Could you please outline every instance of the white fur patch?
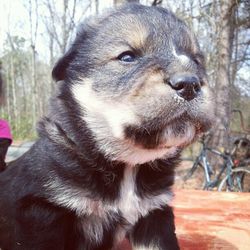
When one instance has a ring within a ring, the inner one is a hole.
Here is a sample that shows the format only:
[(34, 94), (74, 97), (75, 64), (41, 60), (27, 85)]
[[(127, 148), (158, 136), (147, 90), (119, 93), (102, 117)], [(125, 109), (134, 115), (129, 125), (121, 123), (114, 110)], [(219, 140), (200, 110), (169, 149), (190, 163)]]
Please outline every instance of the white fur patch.
[(160, 248), (156, 246), (152, 246), (154, 245), (150, 246), (147, 246), (149, 247), (143, 246), (133, 246), (133, 250), (159, 250)]
[(177, 147), (171, 147), (152, 149), (144, 149), (131, 144), (132, 145), (124, 145), (125, 150), (121, 150), (119, 156), (118, 154), (117, 160), (127, 163), (131, 165), (142, 164), (148, 162), (153, 161), (156, 159), (160, 159), (173, 156), (178, 151)]
[(58, 178), (54, 178), (49, 181), (45, 186), (49, 191), (51, 195), (49, 199), (56, 204), (61, 205), (71, 210), (75, 211), (78, 216), (87, 215), (94, 215), (103, 218), (103, 220), (107, 220), (111, 217), (113, 213), (117, 213), (120, 211), (128, 221), (130, 224), (134, 224), (140, 216), (145, 216), (150, 210), (154, 209), (159, 208), (163, 205), (169, 204), (172, 198), (172, 193), (165, 192), (161, 194), (154, 196), (142, 199), (138, 197), (135, 191), (135, 179), (137, 171), (137, 168), (127, 167), (124, 174), (124, 178), (121, 185), (120, 199), (113, 203), (108, 204), (104, 203), (99, 200), (95, 200), (88, 198), (88, 191), (84, 191), (83, 189), (65, 183)]
[[(81, 107), (87, 111), (84, 118), (88, 123), (93, 131), (103, 129), (108, 130), (109, 134), (116, 138), (123, 138), (123, 125), (127, 123), (132, 124), (138, 124), (138, 120), (130, 107), (128, 103), (116, 102), (115, 104), (111, 99), (100, 97), (96, 92), (92, 90), (91, 85), (91, 81), (87, 79), (84, 79), (84, 83), (74, 84), (72, 91), (76, 100), (77, 100)], [(101, 120), (104, 124), (100, 124)], [(96, 119), (98, 116), (98, 120)], [(103, 125), (103, 127), (100, 126)]]
[(177, 56), (178, 60), (182, 63), (180, 64), (184, 64), (184, 65), (189, 63), (190, 59), (185, 55), (179, 55)]
[(118, 204), (119, 209), (124, 217), (130, 224), (134, 224), (140, 216), (146, 216), (149, 211), (159, 208), (164, 205), (169, 204), (172, 199), (172, 193), (165, 192), (159, 195), (141, 199), (141, 198), (137, 196), (135, 188), (135, 180), (137, 169), (128, 167), (125, 171), (121, 189), (121, 196), (120, 200)]
[(168, 127), (165, 129), (163, 137), (166, 141), (166, 146), (168, 147), (179, 146), (190, 143), (194, 138), (195, 134), (195, 129), (194, 125), (188, 122), (187, 121), (184, 127), (184, 131), (180, 132), (180, 134), (178, 135), (176, 135), (176, 131), (174, 131), (172, 127)]
[(172, 54), (173, 52), (173, 54), (178, 60), (181, 64), (186, 65), (190, 62), (190, 58), (185, 55), (181, 54), (177, 54), (175, 47), (173, 46)]
[(190, 143), (193, 139), (195, 135), (195, 126), (190, 123), (185, 123), (185, 131), (180, 133), (176, 135), (176, 133), (171, 126), (167, 127), (164, 131), (162, 141), (165, 142), (161, 147), (154, 149), (144, 149), (131, 144), (124, 145), (124, 150), (122, 151), (117, 159), (123, 161), (132, 165), (141, 164), (158, 159), (167, 158), (165, 157), (170, 157), (177, 153), (179, 146)]

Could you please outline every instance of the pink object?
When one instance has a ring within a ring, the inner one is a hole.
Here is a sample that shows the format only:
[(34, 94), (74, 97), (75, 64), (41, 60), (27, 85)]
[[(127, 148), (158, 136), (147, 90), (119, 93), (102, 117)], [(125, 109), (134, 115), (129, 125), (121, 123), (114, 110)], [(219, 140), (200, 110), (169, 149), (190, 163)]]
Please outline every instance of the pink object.
[(2, 119), (0, 119), (0, 138), (4, 138), (9, 139), (12, 141), (12, 136), (10, 127), (7, 121), (6, 121)]

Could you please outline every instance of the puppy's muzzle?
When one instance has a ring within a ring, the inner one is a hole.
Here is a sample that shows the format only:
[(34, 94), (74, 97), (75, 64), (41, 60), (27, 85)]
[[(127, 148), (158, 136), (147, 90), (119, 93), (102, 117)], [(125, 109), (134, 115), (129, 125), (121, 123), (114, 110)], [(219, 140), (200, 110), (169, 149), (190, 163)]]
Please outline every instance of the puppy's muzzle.
[(201, 84), (197, 76), (188, 74), (177, 74), (179, 75), (175, 75), (170, 78), (167, 83), (176, 91), (178, 95), (188, 101), (192, 100), (193, 99), (198, 95), (201, 90)]

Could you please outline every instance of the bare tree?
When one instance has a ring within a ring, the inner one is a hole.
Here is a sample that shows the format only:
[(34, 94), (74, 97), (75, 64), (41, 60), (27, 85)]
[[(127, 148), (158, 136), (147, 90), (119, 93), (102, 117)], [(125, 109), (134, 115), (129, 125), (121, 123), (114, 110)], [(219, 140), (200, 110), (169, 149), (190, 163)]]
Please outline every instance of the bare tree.
[(32, 102), (32, 106), (31, 104), (32, 112), (32, 119), (33, 127), (37, 126), (36, 125), (36, 119), (39, 112), (38, 111), (39, 108), (37, 104), (37, 89), (36, 74), (37, 76), (36, 67), (36, 41), (37, 37), (38, 21), (38, 9), (37, 0), (33, 1), (29, 0), (28, 12), (29, 12), (30, 35), (31, 58), (31, 84), (33, 91), (32, 96), (31, 94)]
[(132, 2), (139, 2), (139, 0), (114, 0), (113, 4), (114, 2), (114, 6), (117, 6), (123, 4), (127, 2), (127, 3)]
[(98, 14), (99, 14), (99, 0), (95, 0), (95, 13)]
[(69, 9), (69, 0), (63, 0), (63, 12), (59, 13), (56, 6), (54, 1), (52, 0), (46, 0), (44, 3), (48, 10), (49, 14), (49, 16), (45, 17), (44, 20), (47, 30), (51, 38), (51, 39), (55, 40), (53, 42), (54, 44), (55, 42), (59, 49), (61, 54), (64, 54), (70, 38), (75, 27), (75, 20), (76, 7), (77, 1), (75, 0), (73, 2), (72, 7), (73, 8)]
[(215, 68), (216, 74), (215, 80), (216, 94), (216, 120), (216, 125), (214, 131), (213, 142), (214, 146), (220, 146), (225, 148), (228, 146), (231, 110), (230, 85), (230, 65), (231, 61), (232, 47), (234, 36), (233, 24), (235, 15), (236, 0), (228, 0), (226, 1), (220, 1), (218, 6), (219, 10), (217, 14), (219, 13), (217, 24), (219, 26), (216, 46), (217, 52), (216, 61), (217, 59), (217, 67)]

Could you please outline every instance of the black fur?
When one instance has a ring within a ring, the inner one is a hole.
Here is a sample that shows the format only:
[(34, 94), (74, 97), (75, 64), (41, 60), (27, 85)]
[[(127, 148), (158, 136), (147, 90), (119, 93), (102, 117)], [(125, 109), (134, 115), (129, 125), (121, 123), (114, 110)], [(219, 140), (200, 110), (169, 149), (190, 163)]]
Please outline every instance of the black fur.
[(171, 207), (167, 206), (161, 209), (155, 210), (151, 212), (147, 216), (140, 219), (135, 226), (131, 234), (131, 240), (135, 246), (139, 246), (143, 245), (149, 248), (153, 246), (156, 241), (159, 249), (172, 250), (179, 250), (177, 239), (175, 233), (174, 217), (173, 212)]

